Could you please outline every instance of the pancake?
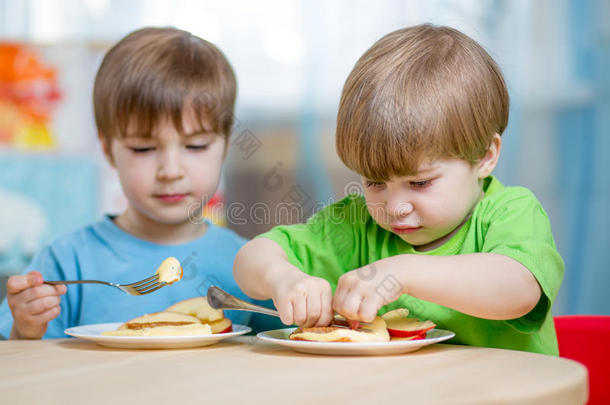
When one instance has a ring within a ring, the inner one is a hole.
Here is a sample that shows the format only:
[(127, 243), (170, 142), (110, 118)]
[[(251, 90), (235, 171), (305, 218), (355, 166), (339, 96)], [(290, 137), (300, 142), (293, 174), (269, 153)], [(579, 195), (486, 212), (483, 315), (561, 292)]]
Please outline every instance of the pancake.
[(292, 340), (298, 340), (318, 342), (388, 342), (390, 339), (385, 322), (381, 317), (376, 317), (370, 326), (367, 325), (366, 328), (371, 329), (371, 332), (355, 330), (348, 328), (335, 326), (317, 327), (301, 327), (295, 330), (289, 337)]
[(184, 314), (164, 311), (145, 315), (135, 318), (123, 324), (115, 331), (111, 331), (103, 332), (102, 335), (111, 336), (170, 336), (193, 335), (208, 335), (212, 333), (211, 327), (207, 324), (202, 324), (198, 318)]

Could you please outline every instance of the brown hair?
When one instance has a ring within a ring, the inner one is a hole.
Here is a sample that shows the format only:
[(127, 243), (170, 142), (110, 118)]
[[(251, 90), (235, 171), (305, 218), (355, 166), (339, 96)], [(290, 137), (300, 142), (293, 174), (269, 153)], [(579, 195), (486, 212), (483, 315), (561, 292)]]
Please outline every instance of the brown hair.
[(143, 28), (129, 34), (112, 47), (105, 56), (96, 76), (93, 95), (96, 124), (98, 129), (109, 143), (113, 137), (126, 137), (128, 128), (135, 127), (139, 136), (149, 136), (161, 119), (170, 119), (179, 133), (184, 134), (182, 123), (183, 113), (186, 108), (192, 109), (202, 131), (229, 137), (233, 123), (233, 111), (236, 94), (236, 80), (231, 66), (220, 50), (210, 43), (185, 31), (172, 28)]
[(502, 134), (508, 122), (509, 97), (500, 69), (486, 51), (475, 41), (455, 29), (424, 24), (395, 31), (383, 37), (361, 56), (347, 79), (343, 89), (337, 119), (336, 144), (339, 156), (348, 167), (368, 179), (386, 181), (395, 176), (414, 175), (424, 159), (457, 158), (475, 162), (484, 156), (495, 133)]

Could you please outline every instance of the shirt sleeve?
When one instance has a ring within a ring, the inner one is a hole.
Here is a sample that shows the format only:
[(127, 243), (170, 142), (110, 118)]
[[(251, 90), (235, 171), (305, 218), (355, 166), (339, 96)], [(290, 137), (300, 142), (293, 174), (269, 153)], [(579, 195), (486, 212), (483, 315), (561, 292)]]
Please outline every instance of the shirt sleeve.
[(550, 222), (546, 213), (539, 202), (529, 190), (522, 188), (514, 188), (515, 192), (503, 194), (490, 211), (482, 251), (490, 253), (501, 254), (512, 258), (520, 263), (530, 271), (539, 283), (542, 291), (541, 297), (535, 308), (523, 317), (507, 321), (512, 327), (527, 334), (538, 330), (550, 312), (552, 304), (556, 297), (563, 277), (564, 263), (556, 248), (551, 230)]
[(334, 289), (340, 276), (346, 272), (358, 267), (360, 246), (358, 227), (362, 226), (362, 207), (357, 200), (358, 196), (349, 196), (339, 202), (329, 205), (313, 216), (304, 224), (277, 226), (268, 232), (258, 236), (270, 239), (277, 243), (285, 252), (289, 262), (307, 274), (326, 279)]
[(11, 331), (13, 320), (12, 315), (7, 303), (7, 298), (5, 297), (0, 305), (0, 334), (4, 339), (8, 339)]

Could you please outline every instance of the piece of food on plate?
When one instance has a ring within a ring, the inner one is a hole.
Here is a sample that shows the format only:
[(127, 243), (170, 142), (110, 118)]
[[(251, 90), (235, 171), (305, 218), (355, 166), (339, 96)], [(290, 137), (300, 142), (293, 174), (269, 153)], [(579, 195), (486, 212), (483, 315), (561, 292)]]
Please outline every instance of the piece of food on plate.
[(115, 331), (107, 331), (102, 333), (102, 335), (111, 336), (173, 336), (196, 335), (209, 335), (213, 333), (210, 325), (201, 323), (198, 318), (188, 315), (175, 312), (170, 312), (164, 311), (144, 315), (133, 319), (124, 323)]
[(201, 296), (184, 300), (172, 305), (165, 310), (182, 313), (197, 317), (202, 322), (207, 323), (220, 320), (224, 318), (224, 314), (222, 310), (212, 308), (209, 304), (206, 297)]
[(426, 333), (436, 326), (431, 320), (421, 321), (415, 318), (408, 318), (409, 311), (404, 308), (399, 308), (394, 310), (387, 312), (381, 316), (385, 320), (389, 334), (394, 340), (399, 340), (422, 339), (426, 337)]
[(179, 261), (174, 257), (168, 257), (161, 263), (157, 270), (155, 274), (159, 274), (159, 281), (171, 284), (181, 279), (183, 274), (183, 270), (181, 266)]
[(425, 339), (426, 336), (424, 335), (422, 336), (418, 336), (402, 337), (398, 337), (390, 336), (390, 341), (392, 342), (405, 341), (416, 340), (420, 340)]
[(212, 322), (206, 323), (211, 327), (212, 333), (227, 333), (232, 331), (232, 323), (230, 319), (226, 318), (222, 318), (222, 319)]
[(209, 324), (212, 330), (212, 333), (224, 333), (232, 331), (232, 324), (230, 320), (224, 317), (223, 311), (212, 308), (209, 304), (206, 297), (195, 297), (181, 301), (167, 308), (165, 311), (168, 311), (181, 313), (196, 317), (203, 323)]
[(288, 337), (292, 340), (298, 340), (318, 342), (387, 342), (390, 340), (385, 321), (380, 317), (376, 317), (372, 324), (365, 327), (371, 331), (364, 331), (352, 329), (344, 327), (333, 326), (321, 327), (299, 327)]

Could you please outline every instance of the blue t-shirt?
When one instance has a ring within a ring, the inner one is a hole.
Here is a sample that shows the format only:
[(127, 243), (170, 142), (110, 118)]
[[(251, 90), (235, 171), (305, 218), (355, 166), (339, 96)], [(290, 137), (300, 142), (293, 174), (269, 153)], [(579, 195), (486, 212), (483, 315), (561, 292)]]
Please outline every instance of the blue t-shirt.
[[(185, 299), (206, 294), (208, 286), (216, 285), (233, 295), (252, 302), (239, 288), (233, 279), (232, 266), (236, 253), (246, 241), (232, 231), (209, 223), (204, 235), (190, 242), (177, 245), (160, 245), (137, 238), (119, 228), (107, 215), (101, 221), (59, 238), (36, 255), (26, 271), (39, 270), (45, 280), (63, 280), (96, 279), (122, 284), (135, 282), (151, 276), (166, 257), (174, 256), (181, 262), (184, 272), (180, 281), (143, 296), (132, 296), (112, 287), (94, 284), (68, 285), (66, 294), (61, 298), (61, 314), (49, 323), (45, 338), (65, 338), (64, 329), (74, 326), (110, 322), (123, 322), (146, 313), (161, 311), (173, 304)], [(0, 334), (8, 338), (12, 325), (13, 319), (5, 297), (0, 307)], [(252, 313), (240, 311), (226, 311), (224, 315), (237, 324), (250, 324)], [(274, 323), (273, 319), (262, 319), (262, 323), (255, 321), (255, 330), (266, 328), (266, 322)]]

